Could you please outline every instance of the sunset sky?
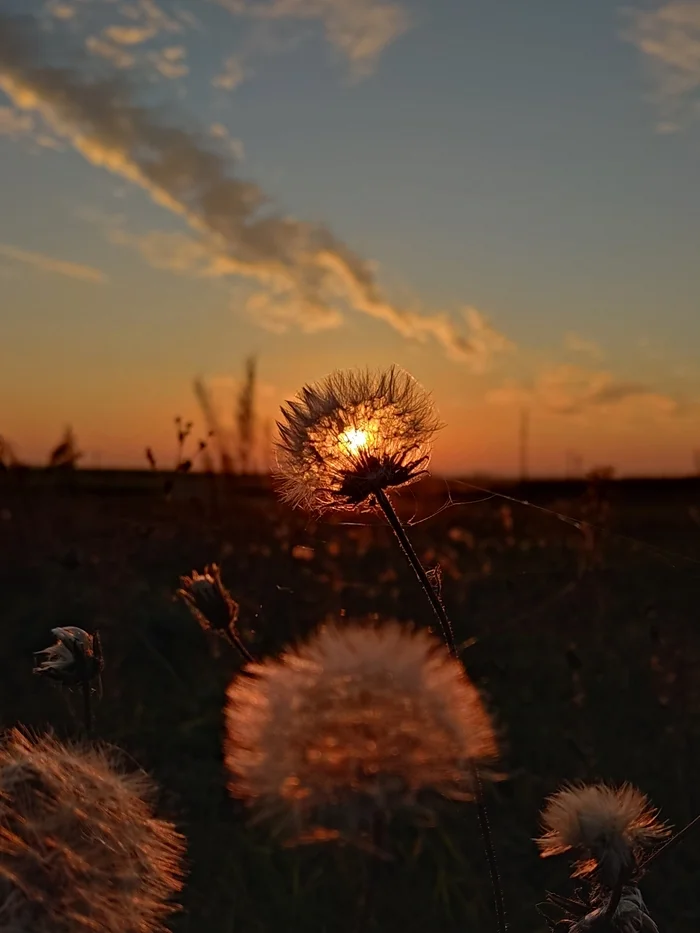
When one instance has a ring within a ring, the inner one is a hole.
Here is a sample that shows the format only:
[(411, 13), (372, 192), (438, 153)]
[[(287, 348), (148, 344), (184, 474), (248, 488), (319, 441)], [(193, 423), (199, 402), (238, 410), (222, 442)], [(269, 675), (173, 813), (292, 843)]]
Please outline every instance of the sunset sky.
[(446, 426), (439, 440), (434, 467), (445, 472), (516, 472), (519, 412), (531, 412), (531, 473), (562, 474), (568, 451), (580, 454), (585, 468), (611, 463), (621, 473), (691, 473), (700, 430), (700, 0), (634, 0), (626, 6), (603, 0), (136, 0), (0, 0), (0, 431), (23, 460), (42, 463), (67, 423), (73, 425), (88, 464), (143, 466), (146, 444), (166, 463), (174, 449), (173, 416), (179, 413), (205, 430), (192, 390), (193, 376), (204, 377), (226, 421), (247, 354), (258, 354), (263, 417), (274, 417), (280, 401), (335, 368), (401, 364), (431, 390)]

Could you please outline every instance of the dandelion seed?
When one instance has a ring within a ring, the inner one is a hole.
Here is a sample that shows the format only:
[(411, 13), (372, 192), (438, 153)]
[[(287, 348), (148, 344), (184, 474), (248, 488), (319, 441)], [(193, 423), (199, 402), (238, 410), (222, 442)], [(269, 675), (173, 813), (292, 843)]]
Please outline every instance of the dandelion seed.
[(227, 694), (225, 755), (231, 793), (256, 807), (263, 818), (277, 819), (282, 828), (312, 839), (334, 838), (343, 832), (353, 835), (369, 826), (374, 815), (406, 810), (418, 816), (436, 795), (457, 799), (473, 799), (476, 792), (472, 765), (487, 767), (496, 762), (497, 748), (493, 727), (475, 686), (439, 641), (423, 631), (407, 631), (393, 621), (377, 627), (324, 625), (304, 646), (286, 651), (280, 658), (252, 665), (230, 685)]
[(163, 930), (162, 921), (176, 909), (169, 899), (181, 889), (183, 840), (172, 824), (155, 817), (149, 800), (154, 787), (144, 774), (124, 773), (120, 768), (116, 751), (61, 743), (51, 736), (31, 737), (13, 729), (0, 747), (0, 928), (17, 933), (151, 933)]
[(335, 372), (318, 383), (305, 386), (296, 398), (282, 406), (282, 421), (278, 423), (279, 437), (276, 443), (277, 471), (282, 497), (294, 505), (321, 511), (331, 508), (366, 508), (374, 492), (409, 484), (426, 474), (431, 454), (432, 438), (441, 426), (429, 394), (407, 373), (393, 366), (384, 372), (352, 371)]
[(630, 877), (638, 865), (641, 852), (661, 842), (671, 834), (668, 826), (657, 819), (658, 811), (653, 808), (644, 794), (628, 783), (615, 787), (601, 783), (594, 785), (568, 785), (550, 797), (541, 815), (545, 835), (536, 840), (543, 858), (576, 849), (583, 857), (576, 863), (574, 877), (582, 877), (595, 874), (602, 883), (611, 888), (621, 879)]

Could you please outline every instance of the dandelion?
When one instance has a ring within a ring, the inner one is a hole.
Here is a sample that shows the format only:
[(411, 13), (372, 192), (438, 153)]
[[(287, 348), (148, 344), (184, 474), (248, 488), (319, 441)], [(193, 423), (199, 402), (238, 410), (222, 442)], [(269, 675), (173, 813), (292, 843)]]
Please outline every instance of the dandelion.
[(343, 829), (355, 834), (380, 814), (387, 816), (401, 809), (419, 813), (435, 794), (454, 799), (474, 799), (476, 792), (472, 765), (491, 766), (498, 756), (493, 727), (475, 686), (438, 640), (423, 631), (407, 631), (393, 621), (380, 626), (323, 626), (304, 646), (286, 651), (281, 657), (249, 666), (227, 690), (225, 757), (231, 794), (257, 807), (262, 817), (278, 818), (283, 829), (291, 827), (305, 839), (337, 838)]
[(155, 817), (149, 800), (154, 787), (144, 773), (132, 774), (121, 771), (116, 750), (63, 744), (51, 736), (31, 737), (13, 729), (0, 747), (0, 928), (15, 933), (148, 933), (163, 930), (162, 921), (175, 910), (169, 899), (181, 889), (183, 840), (172, 824)]
[(282, 421), (278, 422), (279, 438), (276, 444), (277, 473), (283, 498), (293, 504), (321, 512), (330, 508), (367, 508), (373, 505), (372, 497), (383, 490), (404, 486), (425, 475), (430, 458), (432, 438), (441, 426), (429, 394), (407, 373), (392, 365), (386, 372), (352, 371), (335, 372), (316, 384), (305, 386), (296, 398), (282, 407)]
[(88, 734), (92, 727), (92, 685), (94, 681), (101, 687), (100, 676), (104, 666), (101, 643), (98, 633), (90, 634), (82, 629), (74, 626), (52, 628), (51, 632), (57, 639), (55, 644), (34, 654), (35, 662), (33, 673), (53, 680), (68, 688), (81, 686), (83, 695), (83, 711), (85, 728)]
[(212, 631), (228, 639), (247, 660), (254, 660), (242, 643), (237, 628), (239, 606), (223, 583), (219, 566), (214, 563), (206, 566), (203, 575), (194, 570), (191, 576), (182, 576), (175, 595), (184, 601), (199, 624), (206, 631)]
[(66, 686), (74, 686), (96, 679), (102, 670), (103, 664), (98, 638), (75, 626), (53, 628), (50, 633), (58, 639), (55, 644), (34, 654), (35, 662), (33, 673), (53, 679)]
[(408, 373), (393, 366), (384, 372), (354, 371), (335, 372), (315, 385), (305, 386), (296, 399), (282, 407), (283, 422), (278, 422), (277, 474), (283, 499), (296, 506), (304, 506), (321, 512), (329, 508), (361, 509), (379, 506), (389, 523), (439, 622), (448, 647), (457, 655), (451, 624), (438, 593), (426, 573), (385, 491), (410, 484), (427, 473), (433, 435), (442, 427), (429, 395)]
[(550, 797), (541, 815), (544, 833), (537, 841), (543, 858), (575, 850), (581, 855), (575, 866), (574, 877), (596, 876), (606, 887), (613, 888), (633, 876), (642, 853), (667, 838), (670, 832), (668, 826), (658, 820), (658, 811), (653, 808), (644, 794), (628, 783), (616, 787), (602, 783), (594, 785), (568, 785)]

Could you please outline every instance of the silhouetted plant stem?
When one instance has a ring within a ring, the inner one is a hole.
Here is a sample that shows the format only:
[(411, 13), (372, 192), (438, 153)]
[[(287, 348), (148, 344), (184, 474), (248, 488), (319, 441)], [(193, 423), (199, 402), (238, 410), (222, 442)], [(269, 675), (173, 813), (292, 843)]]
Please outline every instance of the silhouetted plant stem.
[(235, 632), (231, 631), (227, 633), (231, 643), (243, 657), (246, 662), (254, 663), (256, 659), (246, 647), (243, 643), (241, 637)]
[(372, 824), (372, 846), (376, 853), (368, 869), (358, 911), (356, 927), (356, 933), (367, 933), (371, 925), (376, 904), (376, 897), (381, 881), (383, 861), (381, 857), (381, 850), (385, 840), (386, 822), (383, 813), (375, 813)]
[(605, 910), (605, 917), (608, 922), (611, 922), (620, 903), (624, 885), (624, 877), (625, 873), (621, 871), (616, 882)]
[[(421, 562), (401, 522), (386, 493), (381, 489), (374, 493), (376, 499), (395, 535), (407, 560), (417, 577), (439, 621), (447, 647), (454, 658), (458, 659), (452, 626), (446, 611)], [(482, 784), (477, 767), (472, 763), (472, 776), (475, 784), (477, 813), (493, 891), (494, 905), (499, 933), (507, 933), (504, 902), (497, 862), (494, 849), (486, 805), (484, 801)]]
[(647, 865), (657, 858), (660, 855), (678, 842), (693, 828), (700, 825), (700, 814), (687, 824), (662, 846), (654, 851), (640, 866), (642, 869), (646, 869)]
[(93, 717), (91, 691), (91, 685), (89, 680), (85, 679), (81, 683), (83, 699), (83, 710), (85, 731), (88, 738), (92, 735)]
[(386, 494), (383, 490), (377, 490), (374, 495), (394, 533), (405, 556), (421, 585), (440, 624), (444, 639), (452, 655), (457, 658), (457, 652), (451, 623), (442, 603), (435, 589), (431, 583), (409, 538), (398, 516)]
[(493, 843), (487, 809), (483, 796), (483, 787), (478, 769), (472, 762), (472, 776), (476, 789), (476, 802), (477, 814), (483, 843), (484, 851), (489, 871), (494, 901), (494, 905), (499, 933), (506, 933), (507, 929), (504, 900), (499, 871)]

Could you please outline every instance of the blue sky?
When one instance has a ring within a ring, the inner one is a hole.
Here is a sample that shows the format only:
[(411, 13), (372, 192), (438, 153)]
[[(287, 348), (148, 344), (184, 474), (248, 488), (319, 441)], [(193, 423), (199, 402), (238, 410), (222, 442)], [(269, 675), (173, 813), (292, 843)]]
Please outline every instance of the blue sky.
[[(280, 400), (333, 368), (398, 362), (431, 388), (448, 425), (435, 460), (442, 469), (511, 471), (515, 463), (515, 427), (523, 406), (533, 413), (533, 468), (561, 473), (567, 449), (579, 451), (585, 463), (612, 462), (623, 472), (687, 472), (700, 441), (699, 178), (700, 0), (617, 6), (611, 2), (561, 3), (335, 0), (5, 0), (0, 17), (0, 286), (3, 340), (0, 346), (0, 430), (27, 459), (41, 459), (65, 423), (72, 423), (92, 462), (139, 463), (145, 444), (167, 452), (177, 411), (201, 421), (190, 389), (193, 375), (204, 374), (226, 413), (244, 355), (259, 353), (264, 415), (272, 417)], [(212, 190), (206, 152), (224, 177), (254, 182), (270, 205), (249, 208), (244, 187)], [(140, 109), (127, 149), (117, 121), (120, 100)], [(156, 180), (141, 135), (162, 141)], [(99, 83), (99, 102), (82, 94), (88, 79)], [(291, 220), (254, 225), (272, 213)]]

